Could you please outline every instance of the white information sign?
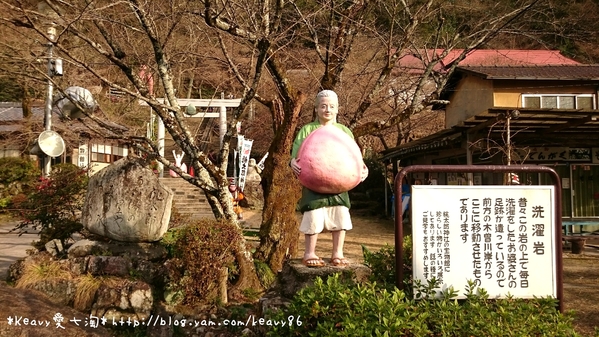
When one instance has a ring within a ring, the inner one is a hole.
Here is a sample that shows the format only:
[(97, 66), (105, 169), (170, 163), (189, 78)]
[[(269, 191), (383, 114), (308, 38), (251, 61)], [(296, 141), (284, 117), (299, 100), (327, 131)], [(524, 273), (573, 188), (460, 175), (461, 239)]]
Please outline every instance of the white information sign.
[(434, 277), (440, 281), (441, 288), (436, 295), (451, 287), (458, 291), (458, 298), (463, 298), (468, 280), (473, 281), (477, 287), (486, 289), (490, 298), (502, 298), (510, 295), (519, 298), (528, 298), (550, 296), (557, 297), (556, 252), (554, 245), (555, 216), (554, 211), (554, 186), (484, 186), (412, 185), (413, 278), (424, 282)]

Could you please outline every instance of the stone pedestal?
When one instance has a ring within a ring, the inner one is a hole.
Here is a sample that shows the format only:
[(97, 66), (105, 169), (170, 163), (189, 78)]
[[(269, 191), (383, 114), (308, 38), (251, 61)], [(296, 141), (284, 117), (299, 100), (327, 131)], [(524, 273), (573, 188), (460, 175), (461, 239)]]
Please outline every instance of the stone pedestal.
[(303, 265), (301, 259), (294, 259), (286, 261), (281, 272), (278, 274), (276, 282), (260, 301), (260, 308), (263, 312), (287, 305), (292, 297), (300, 290), (313, 284), (315, 279), (319, 277), (325, 280), (330, 276), (339, 273), (340, 279), (347, 280), (357, 283), (362, 283), (367, 282), (372, 272), (367, 266), (361, 264), (353, 263), (345, 267), (335, 267), (330, 264), (330, 259), (324, 259), (327, 265), (323, 267), (308, 267)]

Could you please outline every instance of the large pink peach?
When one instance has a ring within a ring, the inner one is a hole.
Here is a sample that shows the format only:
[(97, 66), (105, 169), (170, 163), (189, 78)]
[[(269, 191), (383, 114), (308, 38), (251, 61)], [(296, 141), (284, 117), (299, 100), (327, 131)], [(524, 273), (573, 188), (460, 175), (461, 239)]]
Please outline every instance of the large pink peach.
[(305, 139), (300, 148), (297, 156), (301, 170), (299, 181), (305, 187), (318, 193), (335, 194), (351, 190), (360, 183), (363, 166), (363, 160), (360, 149), (354, 140), (347, 134), (337, 127), (332, 125), (326, 125), (315, 130)]

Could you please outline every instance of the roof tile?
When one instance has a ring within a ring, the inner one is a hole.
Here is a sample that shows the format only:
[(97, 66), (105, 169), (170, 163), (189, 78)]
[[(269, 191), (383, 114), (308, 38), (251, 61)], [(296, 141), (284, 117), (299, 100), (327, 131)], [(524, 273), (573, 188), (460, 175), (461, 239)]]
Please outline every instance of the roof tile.
[(579, 65), (558, 65), (536, 66), (461, 66), (457, 69), (463, 72), (472, 73), (487, 79), (499, 79), (542, 80), (599, 80), (599, 64), (587, 65), (577, 64)]

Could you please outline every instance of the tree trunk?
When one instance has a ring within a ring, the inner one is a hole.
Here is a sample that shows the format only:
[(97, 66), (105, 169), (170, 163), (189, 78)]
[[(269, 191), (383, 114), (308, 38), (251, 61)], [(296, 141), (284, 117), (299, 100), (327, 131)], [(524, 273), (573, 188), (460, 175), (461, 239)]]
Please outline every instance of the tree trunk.
[[(260, 230), (260, 245), (255, 254), (255, 258), (268, 264), (272, 271), (277, 272), (281, 270), (284, 261), (287, 256), (296, 255), (299, 235), (299, 227), (296, 216), (296, 205), (301, 195), (300, 185), (289, 167), (290, 155), (301, 108), (306, 100), (306, 96), (300, 93), (294, 101), (281, 107), (275, 104), (271, 107), (276, 121), (281, 121), (280, 125), (275, 130), (275, 138), (269, 150), (269, 156), (266, 162), (263, 177), (272, 177), (271, 180), (263, 178), (262, 183), (264, 194), (264, 200), (263, 219)], [(290, 118), (280, 118), (282, 114), (286, 114)]]
[(31, 97), (28, 89), (25, 85), (23, 89), (22, 105), (23, 117), (24, 119), (28, 119), (32, 116), (31, 103)]
[(239, 267), (239, 276), (238, 280), (229, 291), (229, 298), (237, 300), (245, 299), (245, 290), (251, 290), (254, 292), (259, 292), (264, 289), (258, 277), (252, 256), (249, 250), (245, 239), (241, 230), (239, 229), (240, 237), (237, 241), (237, 243), (233, 248), (236, 261)]
[(229, 292), (229, 297), (232, 299), (241, 300), (245, 299), (244, 291), (249, 289), (258, 292), (264, 290), (258, 277), (253, 258), (236, 215), (233, 210), (232, 198), (228, 190), (218, 193), (218, 198), (212, 198), (218, 200), (223, 212), (224, 217), (230, 225), (235, 227), (239, 236), (235, 239), (235, 243), (232, 247), (236, 261), (239, 267), (239, 273), (238, 280), (233, 286)]

